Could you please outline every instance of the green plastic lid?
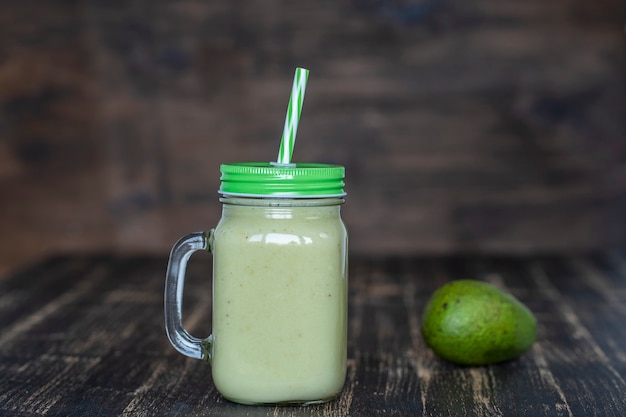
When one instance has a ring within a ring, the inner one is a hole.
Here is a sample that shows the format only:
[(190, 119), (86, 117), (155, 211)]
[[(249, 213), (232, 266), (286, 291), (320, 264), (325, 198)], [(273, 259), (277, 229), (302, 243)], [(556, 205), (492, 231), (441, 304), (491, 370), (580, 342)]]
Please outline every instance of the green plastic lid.
[(316, 198), (341, 197), (345, 195), (344, 188), (344, 181), (345, 171), (344, 166), (324, 164), (303, 163), (283, 165), (261, 162), (250, 162), (246, 163), (221, 164), (221, 186), (219, 192), (227, 196), (288, 198)]

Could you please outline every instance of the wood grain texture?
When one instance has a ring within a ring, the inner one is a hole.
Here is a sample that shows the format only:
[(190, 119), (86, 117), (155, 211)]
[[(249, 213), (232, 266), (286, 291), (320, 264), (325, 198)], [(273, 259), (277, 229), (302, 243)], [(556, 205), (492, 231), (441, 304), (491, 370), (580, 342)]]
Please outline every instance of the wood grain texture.
[[(626, 412), (626, 326), (626, 253), (620, 252), (567, 256), (517, 257), (420, 257), (356, 258), (351, 260), (348, 374), (342, 395), (331, 403), (307, 407), (254, 407), (237, 405), (224, 400), (213, 388), (208, 365), (178, 355), (166, 340), (163, 327), (162, 296), (166, 259), (149, 257), (78, 256), (53, 258), (21, 271), (0, 283), (0, 415), (17, 416), (264, 416), (623, 416)], [(459, 367), (440, 360), (425, 345), (420, 333), (420, 313), (433, 290), (457, 277), (488, 281), (511, 292), (529, 306), (539, 320), (538, 339), (530, 351), (519, 359), (498, 365), (481, 367)], [(210, 332), (210, 261), (199, 255), (189, 267), (184, 308), (185, 325), (195, 334), (202, 337)]]
[(0, 270), (32, 254), (89, 248), (166, 252), (181, 234), (215, 225), (219, 216), (218, 188), (220, 163), (242, 160), (273, 160), (276, 156), (295, 65), (312, 69), (293, 160), (339, 163), (347, 167), (348, 203), (344, 210), (355, 252), (369, 254), (586, 250), (617, 247), (626, 243), (626, 141), (622, 4), (617, 0), (607, 0), (598, 5), (584, 0), (526, 1), (434, 1), (322, 0), (304, 6), (276, 0), (256, 1), (88, 1), (54, 2), (28, 0), (0, 3), (0, 231)]

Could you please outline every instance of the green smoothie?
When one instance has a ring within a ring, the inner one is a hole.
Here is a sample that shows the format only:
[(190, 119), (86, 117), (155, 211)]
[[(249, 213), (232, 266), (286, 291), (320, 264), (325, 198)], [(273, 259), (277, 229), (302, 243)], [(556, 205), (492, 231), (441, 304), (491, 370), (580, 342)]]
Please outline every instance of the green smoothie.
[(233, 205), (225, 201), (222, 217), (215, 231), (213, 250), (214, 256), (212, 373), (215, 385), (224, 397), (240, 403), (293, 403), (320, 402), (332, 399), (341, 391), (346, 374), (347, 233), (339, 214), (340, 205), (320, 205), (311, 199), (311, 204), (288, 200), (265, 206), (245, 205), (246, 199), (232, 199)]

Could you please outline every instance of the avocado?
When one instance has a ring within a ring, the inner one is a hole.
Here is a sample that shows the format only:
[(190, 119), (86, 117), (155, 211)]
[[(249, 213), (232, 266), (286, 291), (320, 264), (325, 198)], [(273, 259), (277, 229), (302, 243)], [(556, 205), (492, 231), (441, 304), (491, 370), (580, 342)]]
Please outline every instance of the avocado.
[(450, 282), (436, 290), (432, 295), (423, 312), (421, 331), (425, 342), (437, 355), (446, 360), (460, 365), (485, 365), (497, 363), (517, 358), (529, 349), (536, 339), (537, 322), (532, 312), (523, 304), (513, 296), (488, 283), (475, 280), (464, 279)]

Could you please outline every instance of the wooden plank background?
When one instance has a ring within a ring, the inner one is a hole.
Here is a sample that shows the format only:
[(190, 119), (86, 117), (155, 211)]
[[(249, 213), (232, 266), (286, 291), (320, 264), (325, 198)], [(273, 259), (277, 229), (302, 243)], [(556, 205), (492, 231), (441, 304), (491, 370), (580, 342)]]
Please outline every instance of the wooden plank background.
[(304, 4), (284, 1), (168, 1), (57, 2), (28, 0), (0, 3), (0, 271), (48, 251), (105, 249), (165, 253), (180, 234), (213, 226), (220, 214), (217, 192), (220, 162), (275, 159), (295, 65), (312, 70), (293, 160), (340, 163), (347, 167), (348, 199), (343, 214), (350, 231), (352, 251), (362, 254), (557, 251), (614, 247), (626, 244), (626, 116), (622, 5), (620, 1), (537, 1), (372, 0), (322, 1)]

